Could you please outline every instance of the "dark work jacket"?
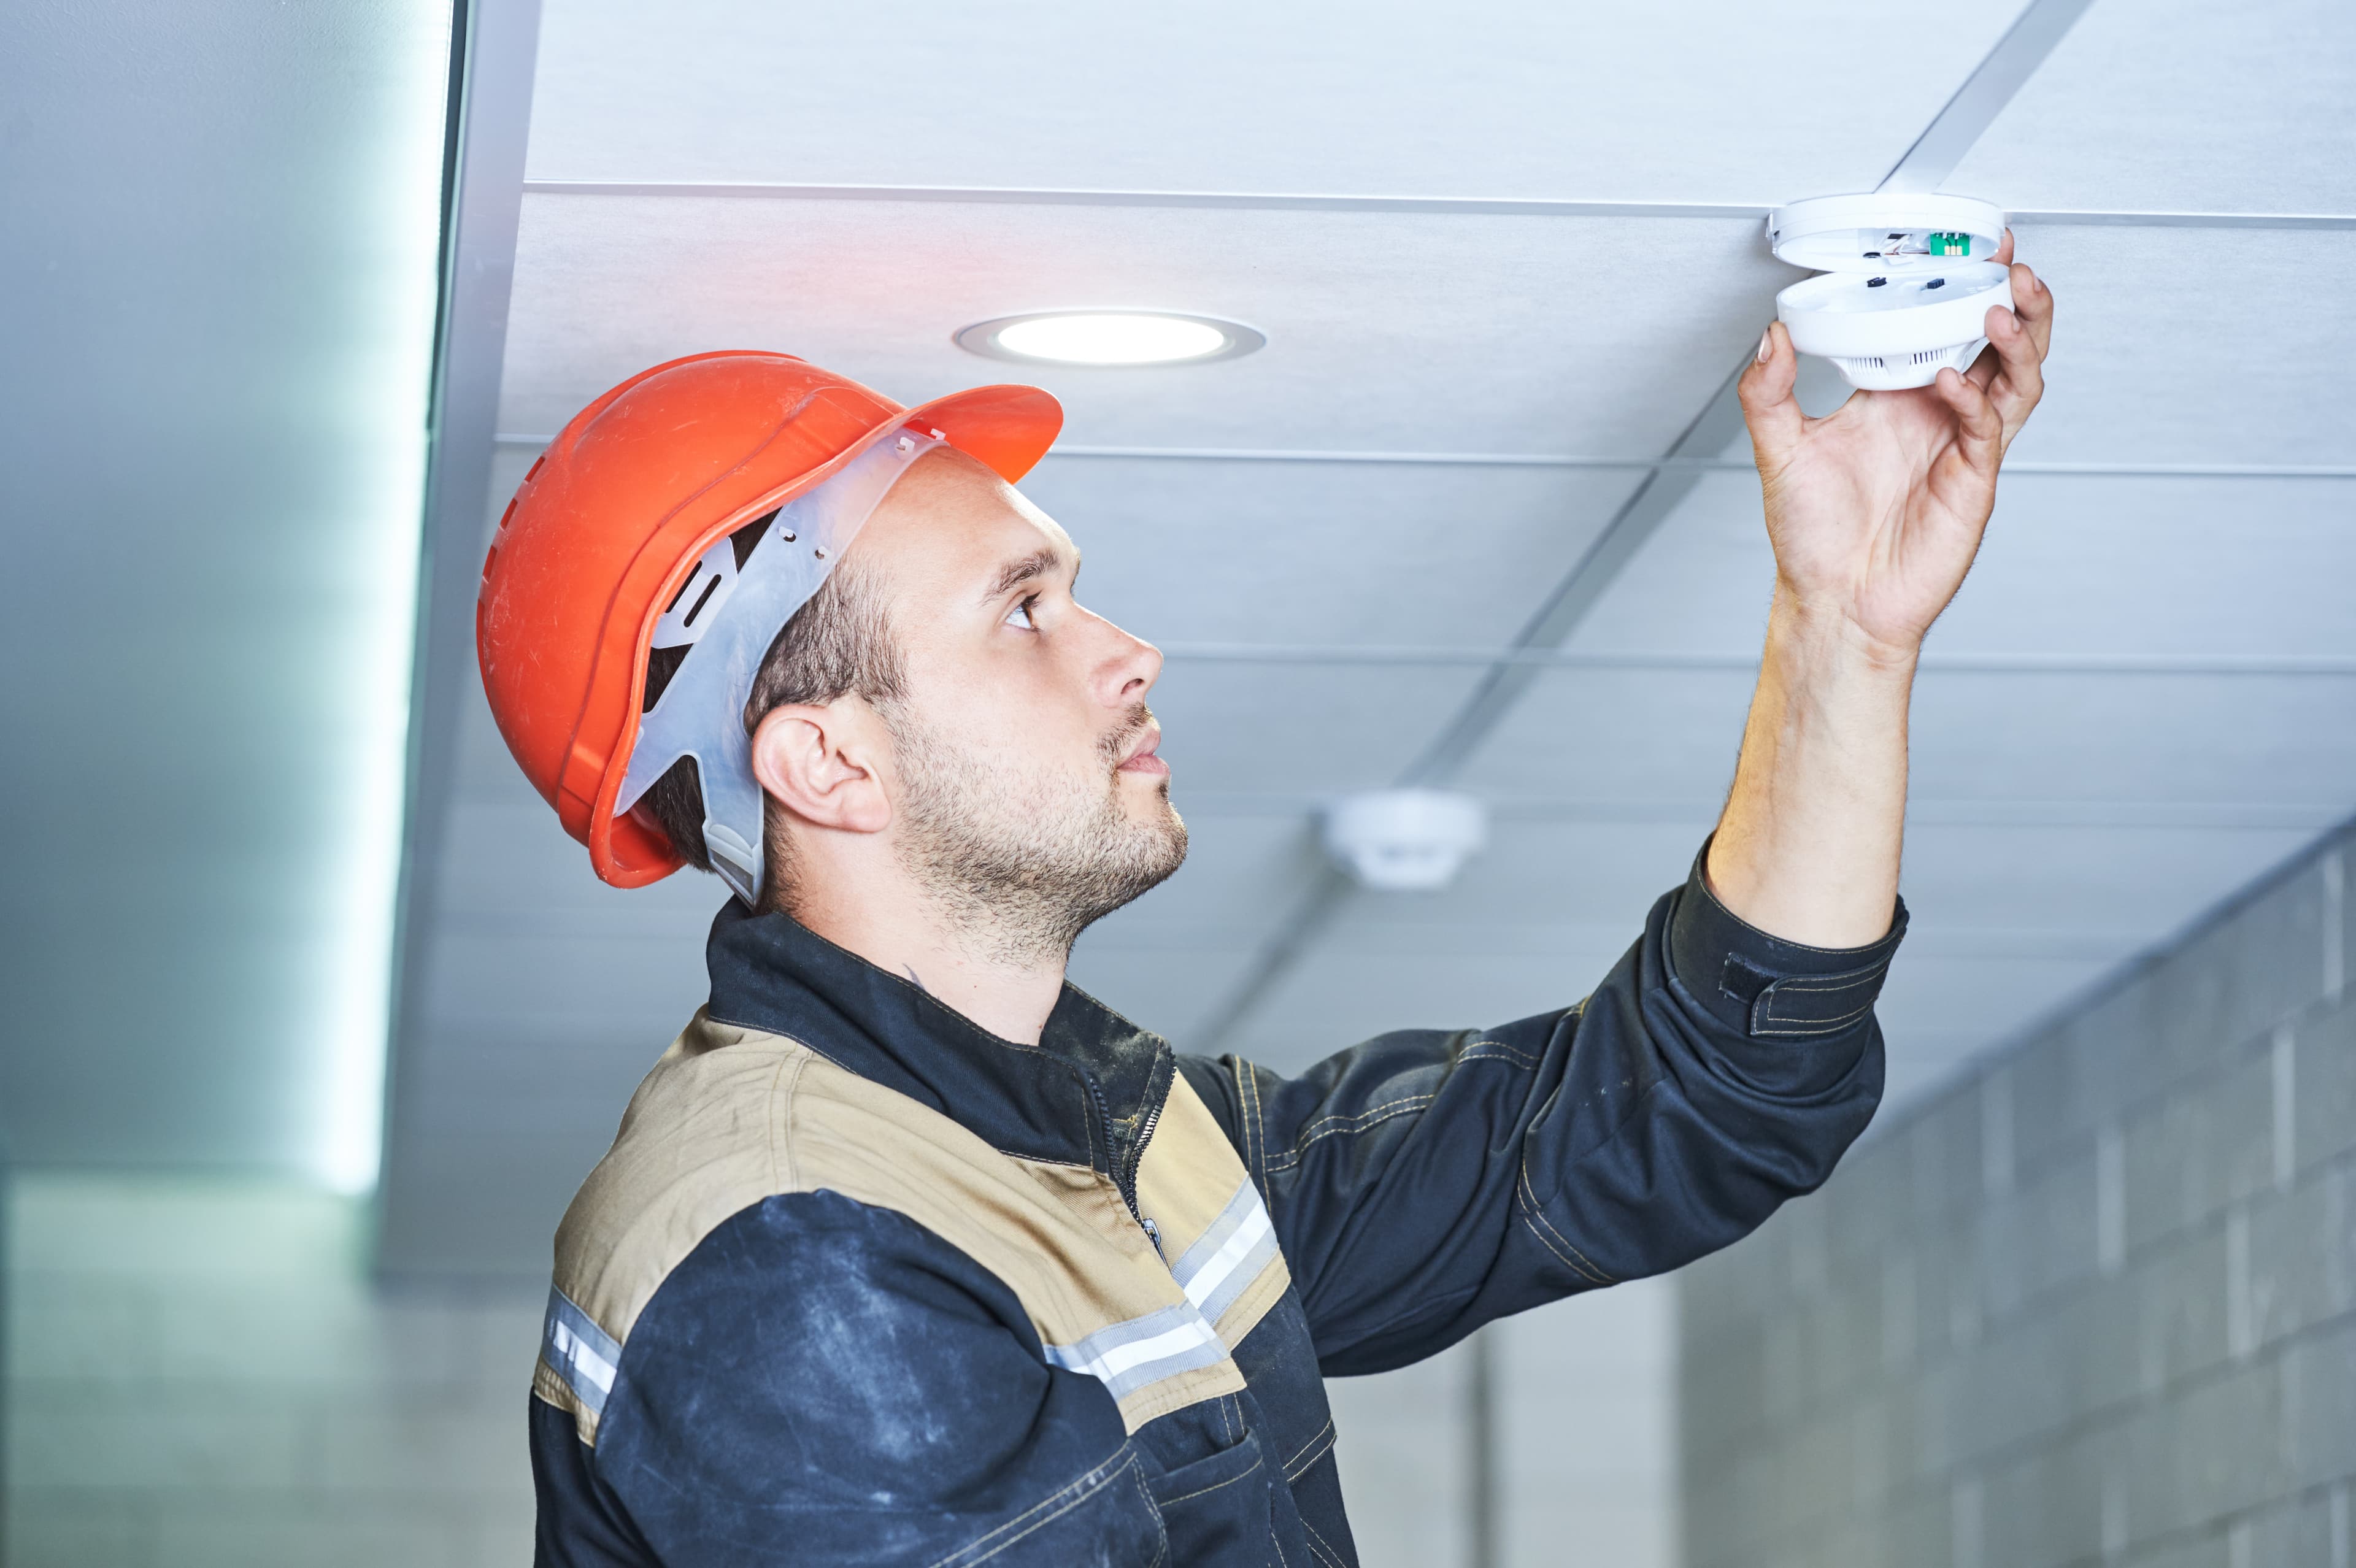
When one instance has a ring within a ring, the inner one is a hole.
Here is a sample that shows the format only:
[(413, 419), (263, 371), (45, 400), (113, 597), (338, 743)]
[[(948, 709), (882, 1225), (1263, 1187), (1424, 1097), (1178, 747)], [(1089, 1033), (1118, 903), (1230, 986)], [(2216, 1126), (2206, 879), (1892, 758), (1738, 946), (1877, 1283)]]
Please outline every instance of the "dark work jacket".
[(1652, 909), (1642, 936), (1582, 1004), (1485, 1029), (1408, 1029), (1368, 1040), (1290, 1079), (1237, 1057), (1188, 1058), (1067, 986), (1036, 1048), (1012, 1044), (780, 915), (723, 910), (710, 941), (711, 1002), (639, 1088), (616, 1143), (565, 1218), (530, 1424), (542, 1568), (811, 1564), (1354, 1564), (1322, 1378), (1389, 1370), (1436, 1353), (1490, 1320), (1580, 1291), (1668, 1270), (1729, 1243), (1823, 1180), (1873, 1114), (1884, 1074), (1872, 1004), (1905, 921), (1869, 948), (1829, 952), (1775, 940), (1734, 918), (1708, 891), (1697, 869)]

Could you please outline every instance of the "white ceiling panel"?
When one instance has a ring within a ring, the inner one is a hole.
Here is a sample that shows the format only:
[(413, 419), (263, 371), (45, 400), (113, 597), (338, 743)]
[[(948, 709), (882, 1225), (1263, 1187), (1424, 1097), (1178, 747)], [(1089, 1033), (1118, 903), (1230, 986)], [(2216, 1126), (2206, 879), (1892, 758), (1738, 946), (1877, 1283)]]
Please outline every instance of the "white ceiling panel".
[[(2351, 583), (2356, 583), (2356, 479), (2072, 476), (2015, 473), (2002, 479), (1997, 510), (1973, 571), (1928, 644), (1933, 656), (2233, 657), (2356, 656), (2356, 613), (2351, 613)], [(1757, 656), (1774, 572), (1754, 475), (1708, 474), (1612, 585), (1569, 645), (1580, 653)]]
[[(1688, 423), (1772, 315), (1772, 293), (1793, 274), (1768, 255), (1751, 219), (1444, 217), (1371, 213), (1236, 211), (565, 195), (525, 198), (502, 391), (504, 431), (546, 435), (607, 387), (655, 362), (709, 348), (757, 347), (794, 352), (909, 402), (992, 380), (1036, 380), (1066, 402), (1066, 440), (1086, 444), (1656, 455)], [(1027, 310), (1094, 305), (1173, 308), (1246, 321), (1268, 334), (1268, 347), (1243, 358), (1174, 368), (1018, 367), (957, 349), (950, 336), (969, 323)]]
[(2141, 0), (2092, 5), (1956, 167), (1944, 188), (1986, 197), (2020, 208), (2356, 214), (2356, 9), (2342, 0), (2249, 0), (2225, 6), (2199, 0)]
[(1085, 943), (1073, 955), (1068, 981), (1134, 1023), (1164, 1037), (1183, 1050), (1195, 1038), (1257, 955), (1249, 945), (1212, 949), (1171, 945), (1154, 950), (1107, 947)]
[(1918, 684), (1912, 728), (1913, 789), (1920, 798), (2279, 803), (2356, 800), (2356, 677), (2129, 676), (2030, 676), (1944, 672), (1925, 676)]
[[(2019, 255), (2051, 284), (2058, 309), (2045, 399), (2011, 452), (2024, 461), (2175, 464), (2356, 464), (2356, 426), (2347, 391), (2348, 367), (2356, 355), (2356, 294), (2332, 282), (2356, 270), (2356, 231), (2022, 225), (2018, 230)], [(2008, 192), (1990, 191), (1990, 199), (2018, 203)]]
[(1456, 781), (1467, 788), (1497, 794), (1596, 802), (1689, 803), (1710, 817), (1731, 779), (1754, 677), (1741, 670), (1574, 669), (1545, 671), (1487, 741), (1473, 751)]
[(1485, 1028), (1574, 1004), (1588, 995), (1622, 955), (1629, 943), (1616, 940), (1584, 948), (1569, 946), (1546, 954), (1411, 954), (1375, 950), (1355, 944), (1322, 944), (1298, 964), (1223, 1050), (1231, 1050), (1281, 1072), (1296, 1072), (1338, 1050), (1385, 1031), (1415, 1028)]
[(2123, 957), (2175, 932), (2241, 887), (2310, 843), (2314, 835), (2300, 829), (2060, 826), (1965, 826), (1915, 822), (1908, 827), (1902, 890), (1915, 918), (1908, 950), (1963, 958), (1976, 947), (1994, 964), (2051, 948), (2079, 956)]
[[(1912, 728), (1913, 793), (1917, 799), (2310, 804), (2356, 798), (2356, 676), (2102, 675), (1928, 671), (1917, 681)], [(1730, 777), (1752, 678), (1747, 671), (1571, 668), (1546, 673), (1462, 775), (1469, 786), (1515, 795), (1548, 795), (1576, 799), (1681, 801), (1719, 795)]]
[(530, 162), (533, 178), (1325, 192), (1764, 203), (1876, 185), (2014, 19), (2018, 0), (1958, 0), (1928, 29), (1906, 9), (1848, 0), (1738, 7), (1699, 0), (1635, 7), (1547, 6), (1496, 0), (1451, 6), (1322, 0), (1275, 6), (1229, 0), (1167, 9), (1027, 0), (986, 7), (921, 2), (882, 15), (854, 7), (755, 7), (722, 0), (648, 7), (605, 0), (554, 0), (543, 6)]
[(1183, 811), (1188, 791), (1326, 793), (1390, 784), (1463, 700), (1480, 674), (1477, 669), (1451, 667), (1359, 667), (1172, 663), (1149, 697), (1166, 735), (1159, 753), (1172, 764), (1173, 797)]
[(1635, 472), (1381, 464), (1228, 462), (1051, 457), (1023, 483), (1024, 493), (1064, 523), (1085, 552), (1082, 601), (1140, 635), (1160, 643), (1404, 644), (1493, 648), (1505, 645), (1582, 554), (1639, 479)]

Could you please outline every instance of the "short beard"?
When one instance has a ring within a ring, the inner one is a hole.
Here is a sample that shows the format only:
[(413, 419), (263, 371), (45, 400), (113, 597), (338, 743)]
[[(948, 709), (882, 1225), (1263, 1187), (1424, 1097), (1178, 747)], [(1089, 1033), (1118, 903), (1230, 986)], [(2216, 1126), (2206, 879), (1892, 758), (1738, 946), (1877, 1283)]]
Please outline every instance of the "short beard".
[(1024, 773), (952, 746), (898, 703), (878, 706), (894, 740), (902, 784), (896, 853), (911, 875), (942, 910), (949, 931), (980, 960), (1023, 965), (1065, 962), (1082, 931), (1168, 879), (1184, 859), (1188, 832), (1162, 786), (1159, 817), (1141, 822), (1126, 817), (1119, 798), (1119, 764), (1152, 716), (1141, 702), (1099, 748), (1103, 770), (1098, 788)]

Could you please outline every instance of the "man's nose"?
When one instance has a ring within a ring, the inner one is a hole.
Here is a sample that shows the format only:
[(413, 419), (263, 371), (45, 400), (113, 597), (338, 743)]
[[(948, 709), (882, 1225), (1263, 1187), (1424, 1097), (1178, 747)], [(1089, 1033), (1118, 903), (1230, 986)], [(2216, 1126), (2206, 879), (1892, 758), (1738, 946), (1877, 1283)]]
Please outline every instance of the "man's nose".
[(1141, 701), (1159, 677), (1164, 657), (1154, 645), (1137, 637), (1115, 624), (1098, 616), (1098, 622), (1110, 645), (1098, 668), (1096, 683), (1099, 699), (1110, 707), (1125, 709)]

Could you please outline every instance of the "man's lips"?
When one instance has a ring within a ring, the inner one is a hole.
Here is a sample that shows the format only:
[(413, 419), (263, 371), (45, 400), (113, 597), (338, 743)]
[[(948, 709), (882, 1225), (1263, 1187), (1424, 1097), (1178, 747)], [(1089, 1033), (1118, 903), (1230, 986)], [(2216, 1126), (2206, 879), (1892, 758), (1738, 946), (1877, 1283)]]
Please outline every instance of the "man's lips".
[(1148, 727), (1138, 741), (1118, 766), (1117, 771), (1155, 776), (1167, 776), (1170, 772), (1168, 765), (1157, 754), (1162, 733), (1157, 724)]

